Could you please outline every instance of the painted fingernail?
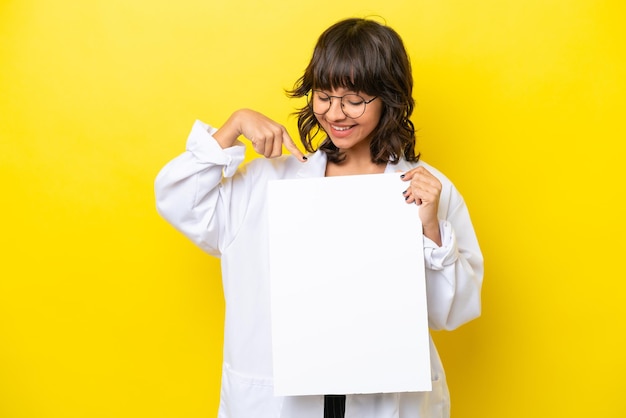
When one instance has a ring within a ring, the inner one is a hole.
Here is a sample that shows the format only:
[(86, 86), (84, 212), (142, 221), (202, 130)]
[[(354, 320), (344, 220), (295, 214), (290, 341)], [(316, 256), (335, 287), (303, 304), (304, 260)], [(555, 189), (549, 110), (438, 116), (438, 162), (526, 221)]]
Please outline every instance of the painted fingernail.
[(405, 176), (405, 174), (403, 174), (399, 177), (404, 178)]
[(403, 194), (403, 195), (407, 193), (408, 189), (407, 189), (401, 193)]

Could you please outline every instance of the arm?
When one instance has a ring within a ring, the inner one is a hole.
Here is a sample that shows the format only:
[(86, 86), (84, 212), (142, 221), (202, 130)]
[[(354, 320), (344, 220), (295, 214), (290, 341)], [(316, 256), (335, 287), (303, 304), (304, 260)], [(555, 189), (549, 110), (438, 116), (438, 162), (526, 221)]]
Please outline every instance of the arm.
[(461, 196), (448, 179), (432, 167), (428, 169), (423, 164), (405, 173), (402, 177), (409, 185), (404, 194), (406, 202), (420, 205), (419, 213), (422, 223), (424, 239), (424, 250), (426, 274), (426, 286), (430, 328), (435, 329), (453, 329), (479, 316), (481, 308), (480, 296), (483, 274), (483, 259), (466, 206)]
[(168, 163), (159, 173), (155, 181), (155, 188), (157, 211), (176, 228), (204, 250), (217, 256), (223, 248), (227, 227), (220, 221), (229, 210), (230, 199), (223, 194), (228, 191), (222, 187), (222, 178), (232, 178), (244, 158), (245, 149), (242, 143), (236, 144), (234, 140), (230, 147), (222, 148), (213, 136), (217, 131), (213, 128), (197, 120), (189, 134), (185, 152)]
[(254, 179), (248, 182), (244, 175), (235, 174), (244, 157), (244, 145), (237, 140), (241, 135), (251, 141), (255, 151), (269, 158), (281, 156), (283, 144), (301, 162), (307, 161), (305, 156), (299, 151), (283, 126), (252, 110), (244, 109), (233, 113), (224, 125), (218, 130), (200, 122), (195, 123), (188, 139), (186, 152), (173, 160), (164, 167), (156, 178), (155, 185), (158, 212), (174, 226), (204, 250), (218, 256), (234, 235), (240, 220), (244, 218)]
[(441, 210), (439, 226), (442, 242), (441, 247), (428, 238), (424, 237), (424, 248), (426, 275), (426, 285), (430, 328), (437, 330), (441, 329), (452, 330), (479, 316), (481, 311), (481, 290), (484, 270), (483, 259), (474, 231), (467, 208), (458, 192), (452, 186), (450, 201), (443, 205)]

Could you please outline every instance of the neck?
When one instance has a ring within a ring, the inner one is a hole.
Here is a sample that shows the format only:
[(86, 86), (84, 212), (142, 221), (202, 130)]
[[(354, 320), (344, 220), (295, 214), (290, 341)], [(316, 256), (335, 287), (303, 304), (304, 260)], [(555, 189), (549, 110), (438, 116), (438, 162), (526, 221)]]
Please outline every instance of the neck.
[(379, 174), (384, 172), (387, 164), (377, 164), (371, 161), (371, 158), (368, 152), (367, 158), (355, 158), (354, 155), (346, 154), (346, 158), (340, 163), (336, 163), (328, 162), (325, 175), (328, 177), (333, 176), (350, 175), (373, 174)]

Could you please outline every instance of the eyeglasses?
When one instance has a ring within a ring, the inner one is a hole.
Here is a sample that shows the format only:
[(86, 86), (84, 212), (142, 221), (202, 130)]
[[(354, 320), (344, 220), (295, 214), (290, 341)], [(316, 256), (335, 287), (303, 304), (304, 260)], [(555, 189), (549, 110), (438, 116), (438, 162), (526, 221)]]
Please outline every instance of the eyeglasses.
[(313, 113), (320, 115), (326, 114), (330, 109), (332, 103), (332, 99), (335, 98), (340, 99), (341, 109), (345, 116), (353, 119), (358, 118), (364, 114), (366, 109), (366, 105), (370, 103), (378, 97), (375, 97), (369, 100), (366, 100), (358, 94), (348, 94), (341, 96), (331, 96), (319, 90), (312, 90), (307, 97), (308, 102), (312, 109)]

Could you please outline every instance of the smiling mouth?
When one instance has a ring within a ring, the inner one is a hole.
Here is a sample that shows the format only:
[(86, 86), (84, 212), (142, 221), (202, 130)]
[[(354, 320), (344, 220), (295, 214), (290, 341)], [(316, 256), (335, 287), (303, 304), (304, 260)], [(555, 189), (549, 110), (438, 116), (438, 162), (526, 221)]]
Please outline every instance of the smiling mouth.
[(352, 128), (354, 126), (337, 126), (331, 125), (332, 129), (338, 131), (346, 131)]

